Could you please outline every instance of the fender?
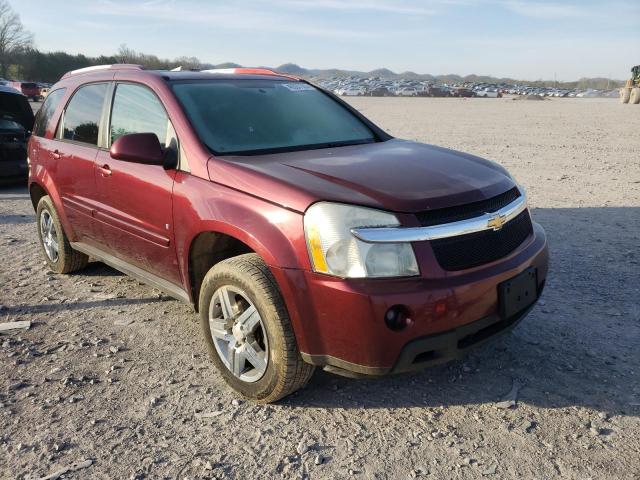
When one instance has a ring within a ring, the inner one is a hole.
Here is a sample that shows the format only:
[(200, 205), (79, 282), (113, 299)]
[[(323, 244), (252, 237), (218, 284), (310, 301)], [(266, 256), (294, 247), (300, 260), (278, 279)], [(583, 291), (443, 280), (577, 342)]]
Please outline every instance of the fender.
[(189, 257), (191, 245), (196, 237), (203, 232), (216, 232), (230, 236), (244, 243), (255, 252), (271, 267), (298, 269), (310, 269), (304, 236), (302, 214), (207, 180), (178, 171), (175, 181), (173, 192), (173, 205), (176, 254), (179, 260), (182, 278), (187, 291), (191, 291), (189, 276)]

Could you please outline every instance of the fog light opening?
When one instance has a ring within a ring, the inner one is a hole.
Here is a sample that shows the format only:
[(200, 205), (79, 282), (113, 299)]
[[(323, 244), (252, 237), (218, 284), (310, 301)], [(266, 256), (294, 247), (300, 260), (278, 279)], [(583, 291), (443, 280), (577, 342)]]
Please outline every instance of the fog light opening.
[(407, 308), (401, 305), (395, 305), (390, 307), (385, 314), (385, 323), (388, 328), (394, 331), (400, 331), (412, 325), (413, 321), (410, 317), (409, 312)]

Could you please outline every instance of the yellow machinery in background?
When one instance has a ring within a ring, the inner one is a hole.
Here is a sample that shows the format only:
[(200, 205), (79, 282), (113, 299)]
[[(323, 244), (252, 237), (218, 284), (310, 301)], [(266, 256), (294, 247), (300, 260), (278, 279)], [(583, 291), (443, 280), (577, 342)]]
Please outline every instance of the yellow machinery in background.
[(622, 103), (640, 104), (640, 65), (636, 65), (631, 70), (632, 74), (631, 78), (627, 81), (625, 86), (620, 89), (620, 99)]

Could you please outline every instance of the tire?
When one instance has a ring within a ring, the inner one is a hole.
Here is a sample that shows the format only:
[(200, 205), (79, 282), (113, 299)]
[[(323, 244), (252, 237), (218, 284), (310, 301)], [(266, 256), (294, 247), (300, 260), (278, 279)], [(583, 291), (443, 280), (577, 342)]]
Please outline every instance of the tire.
[(629, 103), (634, 104), (639, 104), (640, 102), (640, 87), (634, 87), (631, 91), (629, 99)]
[(631, 89), (626, 87), (624, 87), (619, 90), (620, 100), (623, 104), (629, 103), (631, 93)]
[[(62, 274), (70, 273), (81, 269), (85, 267), (89, 260), (88, 256), (73, 249), (70, 244), (62, 226), (55, 208), (49, 196), (43, 196), (39, 201), (36, 212), (36, 219), (39, 242), (43, 252), (48, 267), (54, 272)], [(48, 231), (52, 235), (49, 238), (54, 238), (57, 246), (56, 255), (51, 255), (51, 250), (47, 248), (53, 245), (48, 241)], [(45, 224), (50, 226), (51, 230), (45, 229)], [(49, 219), (50, 223), (46, 220)]]
[[(245, 254), (222, 261), (210, 269), (203, 281), (199, 302), (200, 321), (210, 357), (229, 386), (245, 397), (261, 403), (274, 402), (305, 386), (313, 374), (315, 367), (304, 362), (299, 352), (286, 307), (274, 278), (265, 262), (257, 254)], [(251, 319), (255, 329), (243, 338), (244, 333), (238, 333), (239, 321), (244, 317)], [(242, 350), (251, 346), (255, 359), (258, 351), (263, 361), (252, 363)], [(229, 300), (225, 304), (232, 315), (225, 315), (225, 309), (222, 305), (224, 296)], [(253, 306), (253, 313), (249, 317), (245, 316)], [(237, 367), (234, 374), (232, 364)]]

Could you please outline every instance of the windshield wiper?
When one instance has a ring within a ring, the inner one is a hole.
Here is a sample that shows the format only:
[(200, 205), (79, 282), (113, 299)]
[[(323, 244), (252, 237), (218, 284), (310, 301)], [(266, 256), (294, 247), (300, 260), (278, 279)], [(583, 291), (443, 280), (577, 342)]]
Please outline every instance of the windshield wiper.
[(373, 138), (371, 139), (352, 140), (346, 141), (334, 142), (330, 142), (319, 144), (311, 145), (311, 147), (320, 148), (332, 148), (346, 146), (374, 143), (377, 141)]
[(209, 148), (215, 155), (222, 156), (248, 156), (265, 155), (298, 151), (312, 150), (329, 148), (333, 148), (366, 144), (375, 143), (379, 141), (372, 137), (371, 139), (351, 140), (335, 142), (327, 142), (315, 144), (300, 145), (250, 150), (245, 150), (225, 152), (218, 152), (210, 147)]

